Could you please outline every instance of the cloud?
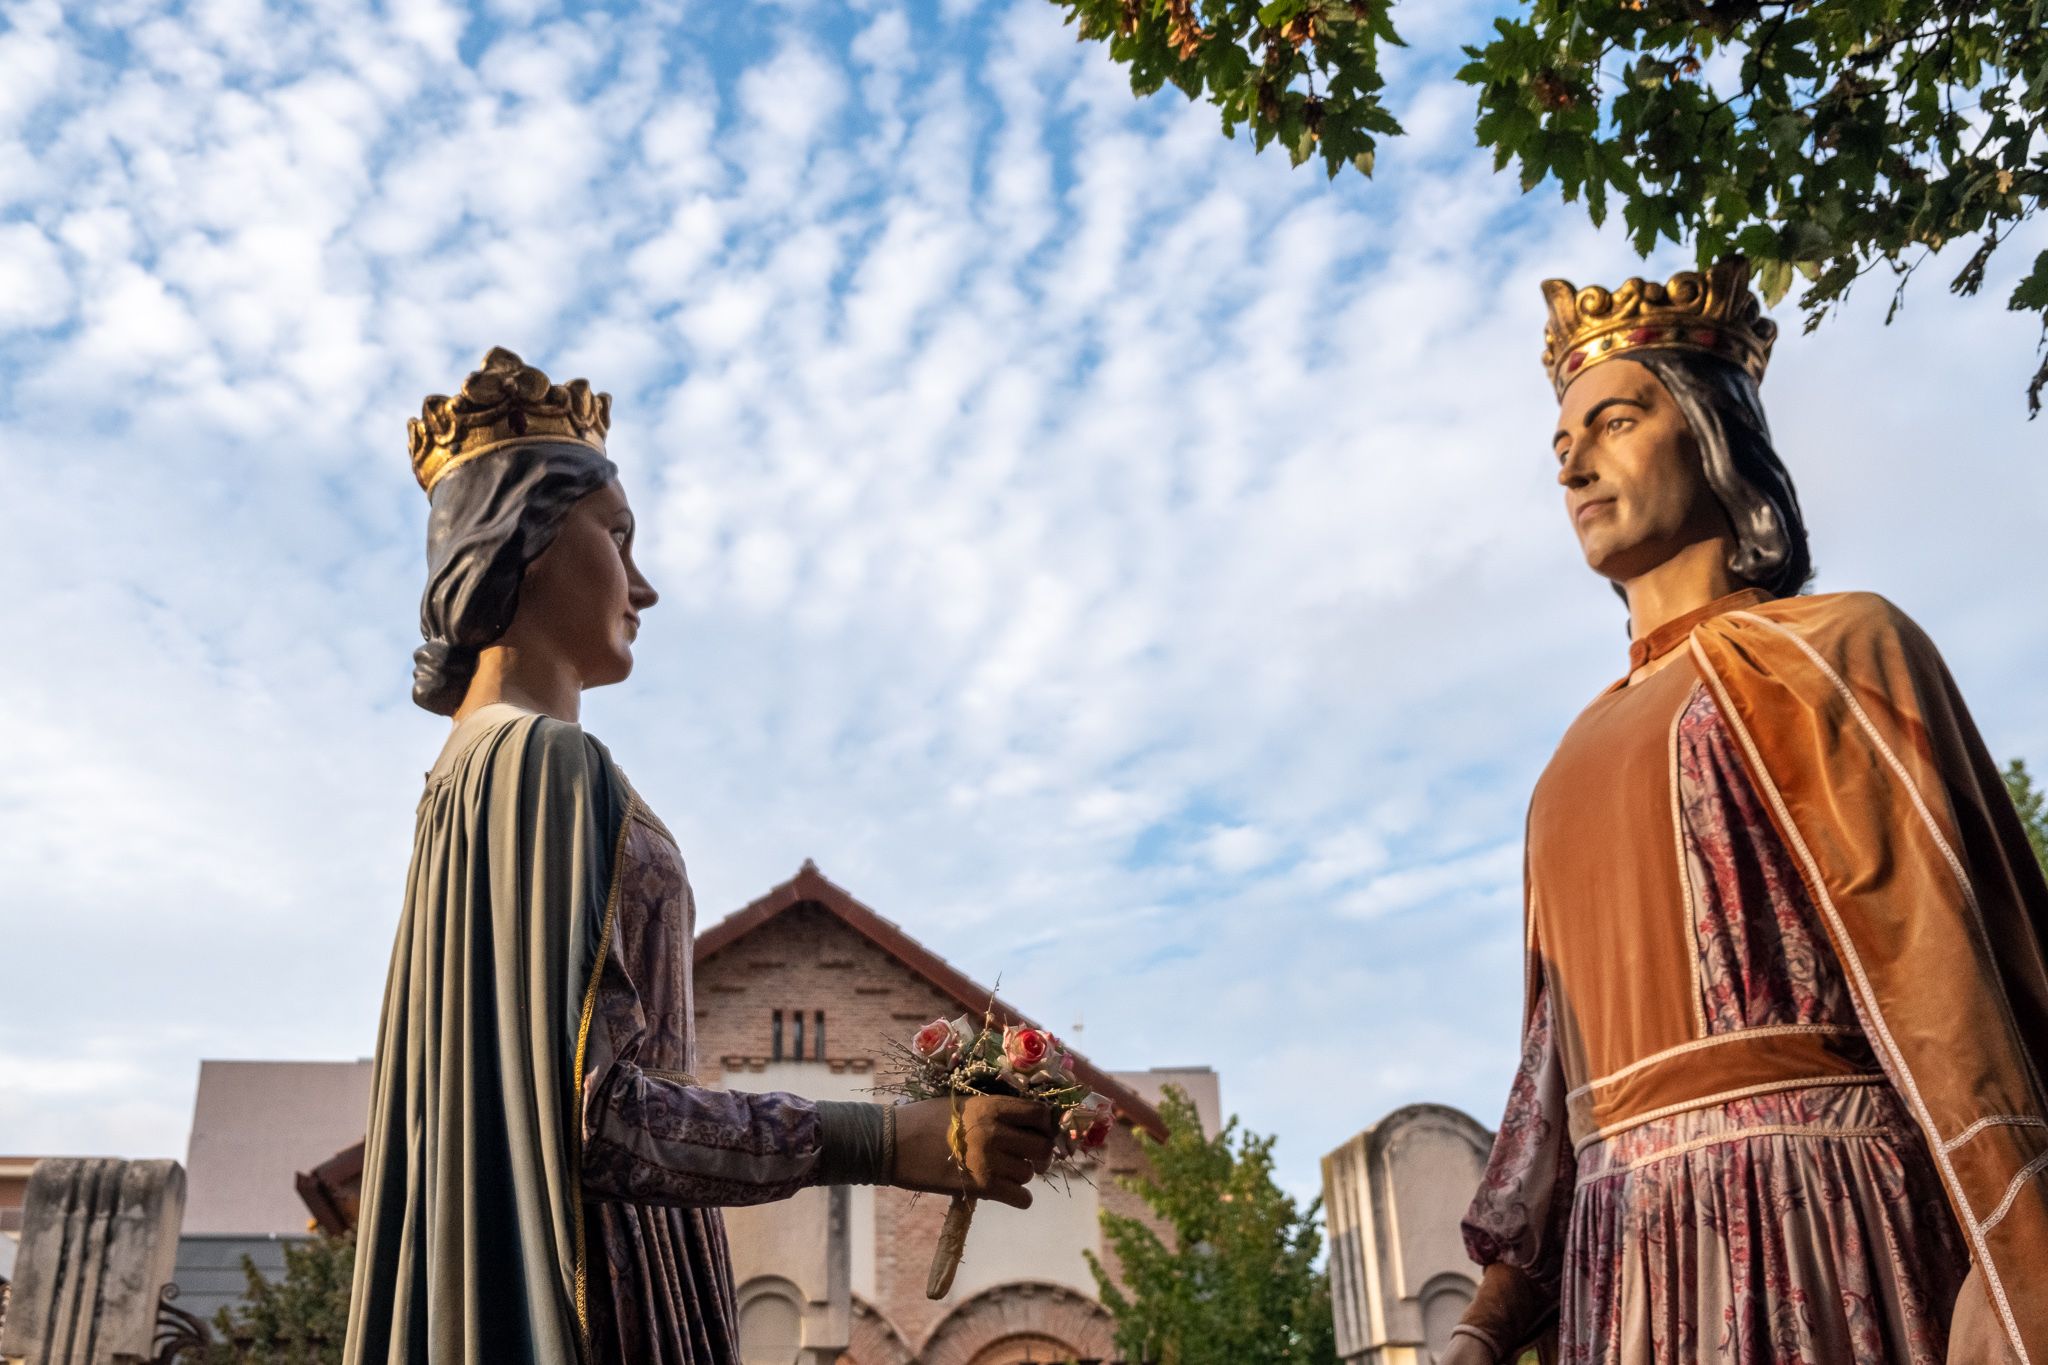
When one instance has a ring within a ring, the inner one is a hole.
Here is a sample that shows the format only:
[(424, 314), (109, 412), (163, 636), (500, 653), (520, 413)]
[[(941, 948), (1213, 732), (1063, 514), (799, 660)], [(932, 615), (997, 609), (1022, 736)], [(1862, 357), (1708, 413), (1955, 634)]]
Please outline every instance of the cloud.
[[(1212, 113), (1168, 97), (1133, 101), (1122, 74), (1042, 6), (777, 7), (386, 4), (53, 6), (14, 6), (0, 110), (0, 567), (0, 632), (27, 660), (1, 671), (0, 867), (13, 978), (0, 1076), (75, 1076), (9, 1107), (0, 1149), (180, 1151), (199, 1056), (356, 1056), (369, 1052), (418, 788), (442, 731), (407, 702), (425, 511), (403, 461), (401, 421), (498, 343), (615, 393), (614, 442), (658, 588), (632, 683), (589, 698), (587, 715), (682, 841), (707, 916), (743, 903), (808, 857), (926, 942), (1049, 1020), (1086, 1014), (1089, 1051), (1115, 1067), (1206, 1061), (1304, 1189), (1320, 1152), (1407, 1099), (1455, 1102), (1492, 1121), (1516, 1050), (1521, 808), (1557, 733), (1622, 662), (1619, 610), (1575, 561), (1545, 465), (1538, 278), (1608, 279), (1637, 268), (1622, 242), (1496, 176), (1469, 143), (1469, 99), (1419, 52), (1400, 57), (1395, 99), (1418, 136), (1382, 151), (1377, 180), (1327, 182), (1219, 137)], [(1810, 340), (1787, 334), (1767, 391), (1833, 586), (1886, 590), (1940, 638), (1998, 753), (2048, 753), (2036, 687), (2048, 658), (2027, 590), (2048, 479), (2019, 399), (2033, 336), (1993, 303), (1922, 294), (1890, 330), (1874, 297)]]
[(73, 300), (69, 278), (58, 246), (32, 223), (0, 223), (0, 326), (11, 330), (32, 331), (56, 325), (69, 315)]

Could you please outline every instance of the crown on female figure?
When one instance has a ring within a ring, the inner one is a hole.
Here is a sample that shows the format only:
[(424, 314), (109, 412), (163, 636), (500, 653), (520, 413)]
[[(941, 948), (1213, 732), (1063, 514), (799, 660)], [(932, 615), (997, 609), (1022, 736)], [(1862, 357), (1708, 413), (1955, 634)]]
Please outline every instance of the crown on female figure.
[(1716, 355), (1741, 367), (1760, 384), (1778, 330), (1749, 288), (1750, 266), (1744, 257), (1722, 259), (1705, 272), (1680, 272), (1663, 284), (1633, 277), (1612, 292), (1599, 286), (1576, 287), (1562, 279), (1545, 280), (1542, 287), (1549, 309), (1543, 361), (1558, 396), (1585, 367), (1644, 350), (1683, 350)]
[(453, 469), (477, 457), (512, 446), (545, 441), (581, 443), (603, 454), (610, 420), (611, 394), (594, 392), (586, 379), (578, 378), (565, 385), (553, 385), (545, 374), (506, 348), (493, 348), (453, 398), (437, 394), (424, 400), (421, 417), (408, 420), (408, 444), (414, 472), (422, 488), (431, 495), (435, 485)]

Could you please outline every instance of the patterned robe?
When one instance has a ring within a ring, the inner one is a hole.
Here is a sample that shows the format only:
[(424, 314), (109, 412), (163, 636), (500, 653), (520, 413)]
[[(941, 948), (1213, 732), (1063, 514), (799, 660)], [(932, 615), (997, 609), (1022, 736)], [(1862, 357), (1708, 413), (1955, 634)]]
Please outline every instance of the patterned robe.
[(680, 854), (668, 831), (634, 794), (630, 797), (607, 948), (593, 994), (583, 1066), (583, 1178), (587, 1224), (594, 1229), (588, 1302), (593, 1361), (603, 1365), (721, 1365), (739, 1360), (734, 1291), (720, 1209), (782, 1199), (809, 1184), (820, 1154), (820, 1122), (813, 1102), (787, 1094), (748, 1094), (708, 1089), (695, 1084), (693, 986), (694, 903)]
[(1931, 644), (1888, 604), (1863, 594), (1775, 601), (1751, 591), (1708, 605), (1636, 643), (1631, 677), (1603, 694), (1571, 727), (1531, 801), (1527, 866), (1528, 981), (1523, 1054), (1490, 1164), (1465, 1222), (1467, 1249), (1488, 1271), (1465, 1324), (1503, 1353), (1552, 1320), (1561, 1357), (1573, 1362), (1943, 1362), (1957, 1292), (1974, 1258), (1983, 1279), (1984, 1359), (2047, 1347), (2048, 1107), (2039, 1080), (2048, 1019), (2047, 894), (1988, 759)]
[(1571, 1120), (1594, 1086), (1566, 1065), (1541, 967), (1519, 1067), (1484, 1180), (1464, 1223), (1468, 1250), (1478, 1263), (1517, 1265), (1559, 1303), (1559, 1355), (1565, 1361), (1902, 1362), (1942, 1365), (1948, 1315), (1968, 1262), (1925, 1145), (1875, 1060), (1824, 932), (1733, 751), (1733, 742), (1710, 695), (1694, 686), (1677, 725), (1678, 805), (1697, 971), (1690, 973), (1709, 1040), (1823, 1039), (1864, 1069), (1816, 1083), (1769, 1089), (1619, 1126), (1605, 1136)]

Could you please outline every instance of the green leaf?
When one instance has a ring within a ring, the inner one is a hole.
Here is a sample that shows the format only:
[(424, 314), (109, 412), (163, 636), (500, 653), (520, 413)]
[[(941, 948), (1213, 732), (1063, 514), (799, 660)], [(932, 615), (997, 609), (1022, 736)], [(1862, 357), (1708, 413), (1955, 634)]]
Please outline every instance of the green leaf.
[(1763, 263), (1757, 274), (1758, 285), (1767, 306), (1775, 307), (1788, 293), (1794, 278), (1794, 271), (1790, 263), (1782, 260), (1773, 260)]
[(2048, 312), (2048, 251), (2043, 251), (2037, 256), (2028, 275), (2019, 282), (2009, 300), (2008, 308), (2018, 311), (2039, 311)]

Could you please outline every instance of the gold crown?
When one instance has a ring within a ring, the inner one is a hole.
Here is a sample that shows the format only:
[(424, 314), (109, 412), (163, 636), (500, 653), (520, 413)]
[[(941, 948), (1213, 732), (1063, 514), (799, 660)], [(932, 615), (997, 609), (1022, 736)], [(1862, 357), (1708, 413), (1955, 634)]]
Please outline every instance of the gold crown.
[(611, 394), (593, 392), (587, 380), (579, 378), (564, 386), (553, 385), (542, 371), (525, 364), (517, 354), (499, 346), (488, 353), (479, 369), (467, 376), (457, 396), (433, 395), (424, 400), (421, 417), (408, 420), (408, 442), (413, 469), (421, 487), (431, 495), (435, 485), (453, 469), (477, 457), (509, 447), (545, 441), (581, 443), (603, 454), (610, 420)]
[(1741, 367), (1760, 384), (1778, 331), (1748, 287), (1750, 269), (1746, 258), (1729, 256), (1703, 272), (1680, 272), (1661, 284), (1634, 277), (1612, 292), (1596, 285), (1578, 289), (1563, 279), (1546, 280), (1542, 287), (1549, 309), (1543, 361), (1558, 396), (1584, 368), (1616, 357), (1651, 349), (1696, 351), (1716, 355)]

